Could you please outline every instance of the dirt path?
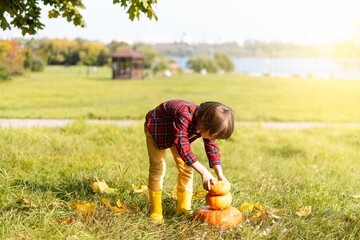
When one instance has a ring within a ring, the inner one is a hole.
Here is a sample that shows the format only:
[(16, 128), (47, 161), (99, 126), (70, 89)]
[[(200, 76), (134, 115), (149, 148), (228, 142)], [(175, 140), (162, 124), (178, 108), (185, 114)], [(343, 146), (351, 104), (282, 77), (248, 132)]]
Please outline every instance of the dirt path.
[[(337, 127), (341, 126), (348, 127), (360, 127), (360, 123), (331, 123), (309, 122), (238, 122), (235, 124), (242, 126), (260, 126), (264, 128), (285, 129), (301, 129), (319, 127)], [(73, 123), (77, 120), (63, 119), (0, 119), (0, 127), (5, 128), (10, 127), (14, 128), (27, 127), (61, 127)], [(128, 126), (142, 123), (142, 120), (86, 120), (87, 123), (92, 124), (110, 124), (120, 126)]]

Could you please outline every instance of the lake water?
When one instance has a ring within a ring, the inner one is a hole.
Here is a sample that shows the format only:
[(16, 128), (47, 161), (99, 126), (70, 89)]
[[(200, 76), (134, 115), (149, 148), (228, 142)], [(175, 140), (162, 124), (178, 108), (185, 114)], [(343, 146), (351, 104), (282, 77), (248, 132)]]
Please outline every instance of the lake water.
[[(234, 57), (232, 60), (237, 71), (241, 74), (256, 76), (262, 76), (266, 74), (273, 76), (285, 77), (294, 76), (305, 77), (309, 75), (314, 77), (327, 79), (332, 78), (338, 78), (352, 80), (360, 80), (360, 70), (355, 67), (351, 67), (346, 70), (338, 59), (326, 58), (269, 58), (247, 57)], [(186, 62), (190, 59), (187, 57), (171, 57), (171, 59), (176, 60), (181, 68), (186, 68)]]

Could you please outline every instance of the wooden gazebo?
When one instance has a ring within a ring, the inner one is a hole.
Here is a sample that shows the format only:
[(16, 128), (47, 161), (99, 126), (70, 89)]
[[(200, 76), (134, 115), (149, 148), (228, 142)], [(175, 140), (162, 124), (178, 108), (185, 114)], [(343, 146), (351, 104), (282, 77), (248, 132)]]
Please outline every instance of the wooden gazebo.
[(110, 56), (112, 59), (113, 79), (135, 79), (144, 78), (144, 60), (147, 56), (143, 54), (130, 49), (129, 49), (121, 51), (110, 54)]

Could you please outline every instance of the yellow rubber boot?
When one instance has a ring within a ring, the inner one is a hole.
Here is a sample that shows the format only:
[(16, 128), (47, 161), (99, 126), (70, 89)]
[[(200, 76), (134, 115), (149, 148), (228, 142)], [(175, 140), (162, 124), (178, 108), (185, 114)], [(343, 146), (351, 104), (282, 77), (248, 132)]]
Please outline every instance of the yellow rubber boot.
[(151, 206), (150, 207), (150, 217), (154, 222), (158, 223), (162, 223), (163, 221), (162, 207), (161, 194), (161, 190), (159, 191), (151, 191), (149, 188), (150, 202)]
[(192, 213), (191, 208), (192, 192), (188, 191), (185, 191), (185, 188), (181, 186), (178, 186), (177, 191), (177, 200), (178, 198), (177, 207), (177, 213), (183, 213), (190, 214)]

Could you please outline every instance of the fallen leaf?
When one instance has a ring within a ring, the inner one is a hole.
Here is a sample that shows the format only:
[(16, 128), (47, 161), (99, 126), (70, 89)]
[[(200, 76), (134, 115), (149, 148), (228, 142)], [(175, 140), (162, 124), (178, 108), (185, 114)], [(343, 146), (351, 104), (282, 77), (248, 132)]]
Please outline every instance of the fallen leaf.
[(93, 214), (95, 211), (94, 206), (94, 202), (88, 203), (87, 204), (84, 200), (83, 202), (73, 203), (70, 204), (70, 207), (75, 210), (78, 214), (85, 214), (85, 215), (89, 214)]
[(254, 208), (260, 210), (261, 210), (265, 209), (265, 205), (263, 204), (259, 205), (254, 205)]
[(132, 185), (132, 190), (131, 188), (130, 192), (137, 193), (146, 193), (147, 195), (148, 191), (148, 187), (145, 185), (139, 185), (141, 186), (133, 184)]
[(253, 211), (255, 205), (253, 203), (245, 202), (241, 204), (241, 205), (237, 207), (241, 213), (245, 213)]
[(118, 205), (114, 206), (111, 206), (111, 205), (108, 199), (102, 198), (101, 197), (102, 202), (108, 207), (110, 208), (112, 212), (116, 213), (126, 211), (126, 209), (121, 203), (120, 199), (118, 199), (116, 204)]
[(109, 187), (103, 179), (103, 181), (99, 181), (97, 177), (95, 177), (96, 181), (95, 182), (90, 180), (90, 184), (89, 184), (91, 188), (92, 188), (94, 192), (107, 193), (113, 193), (117, 191), (116, 189), (112, 188)]
[(347, 219), (353, 221), (357, 220), (357, 217), (353, 215), (347, 214), (346, 217)]
[(34, 207), (36, 207), (36, 205), (32, 202), (24, 198), (22, 198), (17, 201), (18, 203), (26, 205), (27, 208)]
[(173, 189), (171, 192), (166, 193), (166, 194), (174, 199), (177, 199), (177, 186), (175, 185), (174, 184)]
[(296, 215), (301, 216), (306, 216), (310, 215), (311, 211), (311, 206), (306, 206), (297, 210)]
[(52, 219), (51, 221), (56, 223), (63, 224), (69, 224), (73, 222), (74, 220), (71, 218), (65, 219), (67, 218), (63, 219), (55, 219), (57, 220)]
[(200, 187), (196, 194), (192, 196), (192, 200), (196, 200), (204, 197), (208, 192), (202, 187)]

